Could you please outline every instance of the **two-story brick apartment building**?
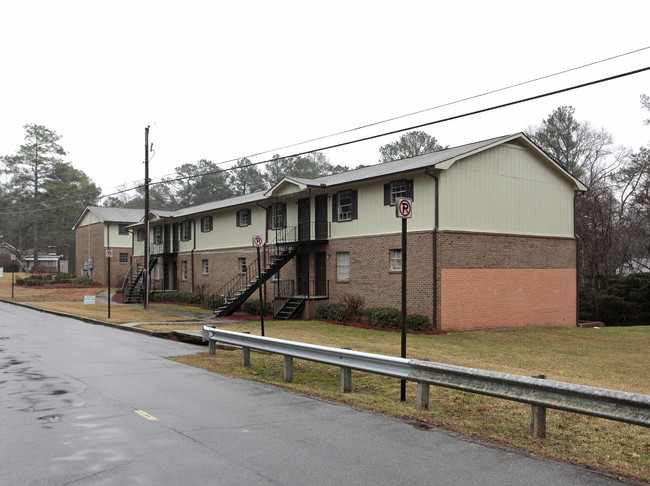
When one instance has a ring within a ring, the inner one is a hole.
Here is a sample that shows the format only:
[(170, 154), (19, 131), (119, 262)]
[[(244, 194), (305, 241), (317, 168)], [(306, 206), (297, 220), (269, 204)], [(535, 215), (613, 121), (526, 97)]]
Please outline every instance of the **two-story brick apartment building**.
[(105, 256), (105, 249), (112, 249), (114, 254), (111, 260), (111, 278), (114, 283), (119, 279), (124, 277), (130, 266), (133, 246), (132, 235), (128, 226), (141, 220), (145, 210), (120, 208), (98, 207), (87, 207), (73, 227), (75, 231), (76, 245), (75, 265), (77, 276), (88, 276), (98, 282), (106, 282), (107, 274), (107, 260)]
[[(153, 288), (189, 291), (198, 288), (225, 295), (243, 283), (255, 278), (256, 249), (251, 243), (253, 235), (261, 235), (265, 242), (264, 262), (268, 297), (295, 295), (338, 302), (347, 294), (363, 296), (368, 307), (400, 307), (401, 298), (401, 222), (395, 215), (395, 199), (400, 196), (413, 198), (413, 216), (408, 222), (408, 312), (428, 315), (435, 328), (446, 330), (577, 324), (577, 245), (574, 227), (574, 198), (586, 188), (523, 134), (515, 134), (311, 180), (287, 177), (265, 191), (172, 212), (151, 212), (150, 219)], [(132, 253), (141, 259), (144, 252), (144, 229), (139, 225)], [(314, 303), (306, 309), (313, 313)]]

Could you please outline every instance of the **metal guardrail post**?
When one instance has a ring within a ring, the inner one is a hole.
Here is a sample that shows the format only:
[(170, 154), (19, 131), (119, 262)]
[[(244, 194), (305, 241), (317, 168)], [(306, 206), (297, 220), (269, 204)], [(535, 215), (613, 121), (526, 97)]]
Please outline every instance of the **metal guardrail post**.
[(426, 383), (418, 382), (417, 387), (417, 410), (429, 410), (429, 399), (430, 385)]
[[(540, 439), (546, 438), (546, 407), (542, 406), (535, 405), (531, 405), (531, 437), (542, 438)], [(533, 376), (533, 378), (546, 379), (546, 375), (536, 375), (538, 376)]]
[[(352, 391), (351, 368), (347, 367), (341, 367), (341, 374), (340, 378), (341, 382), (341, 393), (351, 393)], [(349, 347), (341, 348), (347, 350), (351, 350), (350, 346)]]
[(291, 356), (285, 355), (284, 358), (284, 378), (286, 382), (292, 382), (293, 378), (293, 357)]
[(245, 367), (249, 367), (250, 365), (250, 348), (248, 347), (242, 347), (242, 366)]

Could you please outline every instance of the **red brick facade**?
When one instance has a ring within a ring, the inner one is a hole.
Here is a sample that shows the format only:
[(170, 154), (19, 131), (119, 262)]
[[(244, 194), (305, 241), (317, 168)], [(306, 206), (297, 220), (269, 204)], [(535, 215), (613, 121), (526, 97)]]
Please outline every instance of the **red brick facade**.
[[(84, 263), (88, 262), (89, 258), (93, 258), (93, 267), (91, 276), (94, 281), (100, 283), (107, 283), (108, 260), (105, 255), (104, 237), (105, 227), (105, 223), (97, 223), (76, 228), (75, 235), (76, 240), (75, 263), (76, 275), (81, 277), (84, 267)], [(127, 273), (130, 266), (132, 251), (131, 247), (125, 248), (114, 247), (111, 262), (111, 275), (112, 285), (116, 285)], [(126, 263), (120, 263), (120, 254), (126, 254)]]

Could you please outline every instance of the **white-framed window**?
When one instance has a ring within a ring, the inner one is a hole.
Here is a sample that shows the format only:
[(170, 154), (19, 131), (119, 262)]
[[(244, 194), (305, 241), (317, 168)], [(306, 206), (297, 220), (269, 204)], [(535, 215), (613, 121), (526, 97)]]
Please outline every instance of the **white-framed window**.
[(119, 263), (128, 263), (129, 259), (129, 254), (127, 253), (119, 253)]
[(162, 244), (162, 238), (163, 230), (162, 226), (159, 225), (154, 227), (153, 233), (154, 239), (154, 244), (158, 244), (156, 245)]
[(212, 216), (206, 216), (201, 218), (201, 231), (204, 232), (211, 232), (213, 228), (213, 220)]
[(191, 238), (191, 221), (187, 220), (181, 223), (180, 230), (180, 237), (181, 241), (189, 241)]
[(338, 216), (337, 221), (347, 221), (352, 220), (352, 192), (353, 191), (349, 190), (338, 192)]
[(337, 272), (337, 280), (341, 281), (350, 280), (350, 252), (341, 252), (336, 254)]
[(246, 273), (247, 270), (246, 259), (245, 257), (241, 257), (243, 258), (238, 258), (238, 272), (241, 273)]
[(128, 225), (126, 224), (119, 224), (118, 227), (118, 234), (121, 235), (127, 235), (129, 234), (129, 230), (127, 228)]
[(389, 267), (390, 271), (399, 272), (402, 270), (402, 249), (390, 249), (389, 254)]
[(156, 265), (154, 268), (154, 280), (160, 280), (160, 265)]
[(183, 280), (187, 280), (188, 278), (188, 262), (186, 261), (181, 261), (181, 279)]
[(202, 262), (202, 273), (203, 275), (207, 275), (209, 272), (209, 264), (207, 259), (203, 259)]
[[(271, 255), (270, 257), (270, 261), (271, 265), (275, 264), (278, 259), (279, 261), (280, 257), (277, 255)], [(280, 281), (280, 272), (278, 271), (272, 275), (272, 281)]]
[(138, 229), (136, 235), (137, 241), (140, 242), (144, 241), (145, 234), (144, 229), (140, 228), (142, 229)]
[(243, 209), (236, 212), (236, 226), (239, 227), (245, 227), (250, 225), (251, 223), (251, 210), (249, 209)]
[(285, 217), (286, 211), (286, 207), (284, 203), (273, 203), (270, 209), (271, 213), (270, 224), (270, 229), (275, 229), (284, 228), (286, 225)]
[(384, 205), (394, 206), (396, 203), (396, 199), (402, 197), (413, 199), (414, 198), (413, 179), (404, 179), (393, 181), (384, 185)]

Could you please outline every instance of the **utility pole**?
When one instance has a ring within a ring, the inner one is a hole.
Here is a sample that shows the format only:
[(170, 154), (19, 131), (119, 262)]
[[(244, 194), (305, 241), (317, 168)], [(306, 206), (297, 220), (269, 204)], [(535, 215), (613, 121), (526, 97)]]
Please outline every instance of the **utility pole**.
[(149, 262), (150, 256), (149, 233), (149, 151), (149, 125), (145, 129), (145, 185), (145, 203), (144, 216), (145, 234), (144, 243), (145, 249), (144, 278), (143, 282), (144, 288), (144, 310), (148, 309), (149, 305)]

